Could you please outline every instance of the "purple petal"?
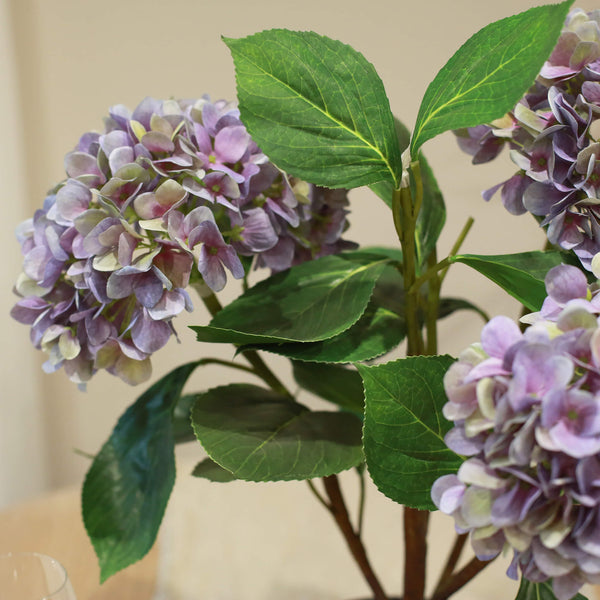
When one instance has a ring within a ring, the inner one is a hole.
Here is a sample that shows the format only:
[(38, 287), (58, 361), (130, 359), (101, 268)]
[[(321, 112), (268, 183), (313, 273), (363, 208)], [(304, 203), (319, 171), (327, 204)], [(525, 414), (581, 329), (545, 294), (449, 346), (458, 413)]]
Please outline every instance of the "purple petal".
[(172, 333), (172, 331), (168, 323), (164, 321), (155, 321), (144, 313), (142, 316), (137, 319), (131, 330), (132, 339), (136, 346), (143, 352), (150, 354), (162, 348), (168, 341)]
[(233, 164), (239, 161), (247, 150), (250, 138), (244, 126), (235, 126), (233, 127), (226, 127), (218, 132), (214, 142), (215, 152), (220, 161)]

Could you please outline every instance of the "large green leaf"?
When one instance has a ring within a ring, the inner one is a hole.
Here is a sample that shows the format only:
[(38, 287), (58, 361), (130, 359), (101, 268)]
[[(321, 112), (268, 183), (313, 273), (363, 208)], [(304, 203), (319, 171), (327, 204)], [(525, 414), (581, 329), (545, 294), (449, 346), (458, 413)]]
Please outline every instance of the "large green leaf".
[(296, 381), (301, 387), (320, 397), (341, 407), (356, 413), (362, 416), (364, 409), (364, 397), (362, 380), (358, 372), (338, 365), (293, 361), (293, 374)]
[(442, 416), (442, 407), (446, 401), (443, 385), (443, 376), (453, 360), (450, 356), (421, 357), (403, 359), (372, 367), (356, 365), (363, 379), (365, 393), (364, 450), (368, 468), (373, 480), (382, 493), (401, 504), (420, 509), (435, 510), (430, 494), (431, 486), (438, 477), (458, 471), (462, 460), (445, 445), (444, 436), (452, 425)]
[(450, 59), (430, 84), (424, 96), (419, 110), (411, 144), (411, 154), (414, 158), (424, 142), (445, 131), (474, 126), (494, 120), (511, 110), (531, 85), (556, 43), (572, 0), (568, 0), (559, 4), (536, 7), (514, 16), (491, 23), (472, 36)]
[[(540, 583), (534, 583), (522, 578), (520, 584), (519, 590), (515, 600), (557, 600), (552, 588), (551, 580)], [(587, 600), (586, 597), (578, 593), (570, 600)]]
[(404, 318), (385, 308), (378, 308), (370, 304), (358, 322), (347, 330), (332, 338), (319, 342), (272, 344), (252, 344), (242, 347), (241, 350), (265, 350), (294, 360), (328, 363), (350, 363), (371, 360), (388, 352), (398, 345), (405, 335), (405, 323)]
[(192, 411), (192, 422), (196, 436), (212, 459), (239, 479), (255, 481), (299, 480), (327, 476), (358, 465), (363, 459), (361, 443), (361, 420), (350, 412), (314, 412), (286, 397), (266, 389), (247, 384), (232, 384), (207, 391), (199, 397)]
[(382, 83), (373, 66), (358, 52), (349, 46), (316, 33), (276, 29), (261, 32), (241, 39), (224, 39), (233, 56), (236, 72), (238, 97), (242, 120), (255, 141), (277, 166), (295, 176), (323, 186), (352, 188), (386, 179), (398, 186), (401, 176), (401, 159), (388, 100)]
[(352, 326), (364, 313), (376, 282), (383, 270), (387, 259), (362, 253), (351, 256), (338, 255), (326, 257), (301, 264), (258, 283), (218, 313), (208, 326), (193, 327), (199, 341), (222, 342), (237, 344), (260, 343), (305, 342), (319, 341), (334, 337)]
[[(422, 205), (417, 220), (415, 234), (415, 242), (418, 264), (423, 265), (434, 248), (445, 223), (446, 211), (443, 196), (434, 174), (425, 157), (421, 155), (419, 159), (423, 191)], [(382, 181), (369, 186), (391, 209), (394, 187), (388, 181)], [(410, 140), (410, 131), (396, 118), (395, 125), (400, 147), (403, 152), (408, 147)], [(416, 195), (415, 181), (411, 178), (412, 197)]]
[(82, 507), (84, 524), (99, 560), (102, 582), (118, 571), (141, 559), (150, 549), (154, 543), (175, 478), (174, 441), (172, 429), (172, 412), (184, 385), (197, 363), (188, 363), (174, 370), (151, 387), (122, 415), (111, 435), (95, 458), (85, 478), (82, 494)]
[[(320, 342), (272, 344), (251, 344), (241, 349), (264, 350), (298, 360), (328, 363), (346, 363), (368, 361), (389, 352), (399, 344), (405, 336), (406, 330), (404, 311), (404, 294), (402, 277), (391, 264), (387, 264), (379, 277), (367, 308), (361, 318), (347, 330), (332, 338)], [(383, 253), (385, 249), (373, 249), (373, 251)], [(389, 257), (395, 259), (397, 255), (393, 254)]]
[(546, 296), (544, 281), (545, 276), (550, 269), (562, 263), (562, 256), (560, 252), (551, 251), (547, 252), (533, 251), (522, 253), (490, 256), (465, 254), (450, 257), (450, 262), (460, 262), (476, 270), (497, 284), (530, 310), (534, 311), (539, 310)]

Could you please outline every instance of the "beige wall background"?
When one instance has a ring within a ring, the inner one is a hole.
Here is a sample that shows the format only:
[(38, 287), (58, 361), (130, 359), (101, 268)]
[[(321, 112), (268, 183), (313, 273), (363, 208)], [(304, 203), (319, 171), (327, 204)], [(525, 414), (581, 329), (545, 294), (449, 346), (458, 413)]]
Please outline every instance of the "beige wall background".
[[(538, 0), (469, 0), (410, 2), (403, 0), (305, 0), (301, 2), (172, 0), (168, 3), (150, 0), (0, 0), (0, 181), (3, 209), (1, 315), (2, 320), (0, 418), (0, 506), (17, 502), (49, 488), (81, 482), (89, 462), (74, 450), (95, 453), (108, 435), (117, 418), (142, 390), (134, 389), (108, 375), (98, 374), (83, 394), (61, 372), (47, 376), (41, 372), (42, 355), (30, 348), (27, 329), (7, 317), (14, 300), (10, 289), (20, 269), (21, 256), (12, 230), (41, 204), (46, 190), (64, 177), (63, 158), (85, 130), (100, 129), (108, 107), (119, 102), (133, 107), (144, 97), (197, 97), (208, 92), (212, 98), (235, 98), (234, 72), (230, 55), (220, 36), (239, 37), (270, 27), (311, 29), (351, 44), (373, 62), (385, 84), (393, 111), (410, 127), (414, 121), (422, 94), (443, 63), (470, 35), (489, 22), (538, 4)], [(439, 244), (439, 257), (447, 253), (468, 216), (475, 217), (475, 226), (463, 247), (466, 252), (497, 253), (541, 248), (544, 237), (532, 218), (509, 216), (497, 198), (486, 205), (479, 192), (509, 176), (514, 170), (507, 155), (489, 165), (472, 167), (468, 157), (459, 152), (452, 135), (447, 133), (424, 147), (447, 200), (448, 222)], [(250, 508), (264, 506), (273, 517), (290, 510), (289, 503), (306, 501), (307, 492), (273, 491), (286, 486), (216, 486), (188, 478), (184, 467), (167, 517), (172, 520), (203, 497), (212, 510), (224, 510), (226, 515), (247, 514)], [(364, 244), (396, 244), (389, 210), (365, 189), (352, 192), (352, 226), (347, 236)], [(493, 314), (517, 315), (517, 304), (490, 283), (459, 265), (452, 268), (446, 282), (446, 295), (467, 295)], [(206, 354), (232, 358), (232, 349), (199, 347), (185, 324), (206, 323), (207, 314), (200, 309), (177, 325), (182, 344), (172, 341), (154, 357), (154, 380), (181, 362)], [(469, 314), (459, 313), (443, 322), (441, 351), (455, 354), (477, 338), (482, 324)], [(389, 532), (390, 520), (400, 524), (399, 509), (372, 492), (381, 534)], [(216, 368), (197, 373), (191, 387), (202, 389), (233, 378), (230, 372)], [(380, 542), (380, 554), (397, 566), (399, 558), (389, 540)], [(193, 464), (202, 451), (192, 446), (181, 451), (179, 460)], [(249, 597), (232, 589), (213, 598)], [(233, 283), (225, 290), (225, 301), (240, 292)], [(597, 5), (594, 0), (582, 0), (578, 5), (589, 10)], [(292, 535), (286, 528), (267, 540), (277, 543), (277, 535)], [(284, 361), (274, 362), (289, 379)], [(207, 528), (221, 522), (220, 517), (203, 524)], [(293, 513), (313, 518), (294, 505)], [(249, 539), (263, 534), (250, 530)], [(181, 545), (175, 534), (170, 543)]]

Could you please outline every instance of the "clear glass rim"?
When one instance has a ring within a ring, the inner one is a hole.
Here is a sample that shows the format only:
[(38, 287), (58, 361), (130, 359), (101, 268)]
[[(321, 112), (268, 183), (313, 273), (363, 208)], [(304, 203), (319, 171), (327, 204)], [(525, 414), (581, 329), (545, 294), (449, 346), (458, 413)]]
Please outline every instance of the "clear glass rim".
[(60, 561), (53, 557), (43, 553), (27, 551), (18, 551), (16, 552), (0, 553), (0, 562), (10, 558), (19, 557), (35, 558), (46, 564), (51, 564), (52, 566), (57, 568), (60, 573), (61, 579), (60, 585), (56, 589), (52, 590), (49, 594), (43, 597), (42, 600), (52, 600), (53, 597), (64, 591), (67, 586), (69, 581), (66, 569), (65, 568)]

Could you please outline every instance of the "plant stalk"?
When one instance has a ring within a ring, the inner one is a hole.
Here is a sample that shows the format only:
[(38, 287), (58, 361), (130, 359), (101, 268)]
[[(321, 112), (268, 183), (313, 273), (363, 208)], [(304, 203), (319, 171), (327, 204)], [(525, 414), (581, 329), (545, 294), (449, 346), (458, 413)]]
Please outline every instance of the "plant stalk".
[(416, 509), (405, 506), (404, 511), (405, 562), (404, 577), (404, 600), (423, 600), (425, 596), (427, 550), (427, 532), (430, 512)]
[(450, 577), (440, 590), (437, 590), (432, 597), (431, 600), (445, 600), (469, 582), (487, 566), (493, 561), (481, 561), (475, 557), (462, 569)]
[(449, 555), (443, 570), (439, 577), (438, 582), (434, 590), (434, 596), (442, 589), (448, 579), (452, 574), (460, 558), (464, 546), (468, 538), (468, 534), (461, 534), (456, 537), (455, 542)]
[[(407, 327), (407, 356), (419, 355), (425, 351), (418, 313), (418, 301), (419, 287), (414, 286), (417, 276), (417, 262), (415, 242), (416, 222), (422, 196), (422, 185), (418, 164), (412, 164), (411, 168), (415, 181), (418, 198), (414, 205), (409, 185), (394, 192), (395, 201), (392, 206), (401, 213), (394, 216), (394, 223), (400, 222), (403, 228), (398, 232), (402, 248), (404, 288), (406, 292), (405, 316)], [(423, 600), (425, 592), (427, 544), (426, 540), (429, 517), (428, 511), (404, 507), (404, 529), (405, 551), (404, 574), (404, 593), (403, 600)], [(428, 297), (428, 304), (432, 300)]]
[(355, 531), (350, 520), (349, 514), (342, 495), (338, 479), (336, 475), (332, 475), (323, 478), (324, 487), (330, 502), (330, 511), (346, 541), (352, 555), (373, 593), (375, 600), (389, 600), (370, 564), (365, 548), (359, 535)]
[[(260, 377), (274, 391), (290, 397), (291, 395), (285, 386), (276, 376), (266, 364), (256, 351), (249, 350), (247, 351), (242, 351), (242, 355), (252, 366), (256, 375)], [(214, 293), (206, 294), (201, 293), (200, 296), (209, 312), (214, 317), (223, 307)]]

